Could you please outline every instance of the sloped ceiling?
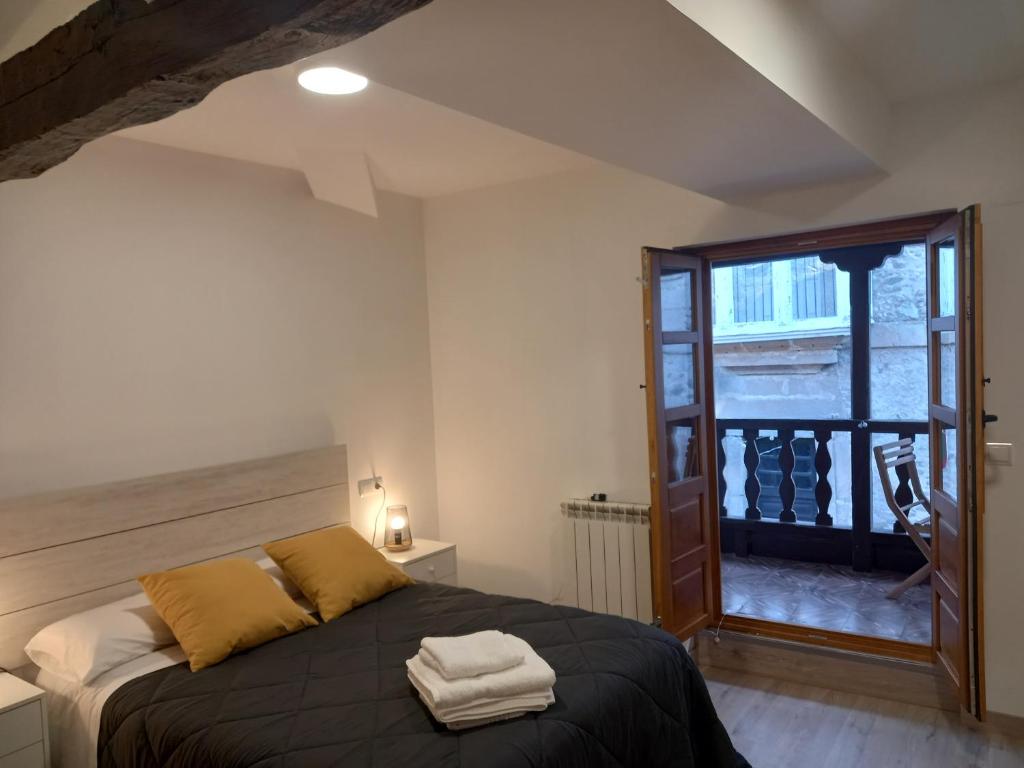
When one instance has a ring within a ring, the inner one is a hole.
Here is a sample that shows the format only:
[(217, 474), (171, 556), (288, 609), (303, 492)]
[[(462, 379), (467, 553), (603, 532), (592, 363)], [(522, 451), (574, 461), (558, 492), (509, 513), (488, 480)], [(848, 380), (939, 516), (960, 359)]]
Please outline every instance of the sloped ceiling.
[(817, 15), (853, 55), (864, 71), (893, 103), (905, 103), (1024, 77), (1024, 2), (1018, 0), (880, 0), (798, 0), (798, 8), (809, 15)]
[(436, 0), (432, 5), (339, 49), (312, 58), (365, 73), (372, 80), (542, 140), (694, 190), (716, 196), (878, 172), (878, 164), (666, 0)]
[[(296, 83), (296, 75), (304, 66), (295, 66), (251, 74), (220, 86), (201, 104), (162, 121), (121, 131), (120, 136), (196, 151), (304, 171), (318, 197), (335, 202), (349, 194), (340, 189), (327, 191), (332, 172), (340, 185), (351, 183), (362, 187), (369, 179), (378, 188), (426, 198), (594, 164), (594, 160), (373, 82), (366, 90), (350, 96), (325, 96), (304, 91)], [(364, 206), (349, 206), (368, 213)], [(364, 200), (364, 188), (356, 194)]]
[(0, 5), (0, 62), (34, 44), (54, 28), (65, 23), (91, 4), (91, 0), (4, 0)]
[[(898, 3), (878, 0), (520, 0), (436, 0), (431, 5), (350, 44), (297, 65), (335, 64), (363, 73), (374, 82), (366, 93), (345, 100), (312, 102), (294, 86), (295, 66), (227, 83), (196, 108), (126, 134), (133, 138), (293, 168), (317, 167), (315, 187), (330, 189), (331, 176), (360, 177), (361, 190), (336, 190), (336, 196), (370, 208), (366, 184), (425, 197), (567, 169), (598, 159), (713, 196), (727, 197), (886, 171), (890, 105), (1024, 75), (1024, 6), (1017, 0), (908, 0)], [(88, 4), (88, 0), (7, 0), (0, 9), (0, 58), (6, 57)]]

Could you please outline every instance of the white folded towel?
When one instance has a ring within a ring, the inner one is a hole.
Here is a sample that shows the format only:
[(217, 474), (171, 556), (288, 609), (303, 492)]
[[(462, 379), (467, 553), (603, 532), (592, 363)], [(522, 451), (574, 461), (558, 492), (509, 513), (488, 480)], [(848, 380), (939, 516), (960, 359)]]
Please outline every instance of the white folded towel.
[(420, 694), (421, 698), (436, 720), (446, 723), (530, 711), (541, 711), (554, 702), (553, 690), (549, 688), (534, 693), (498, 698), (480, 698), (466, 704), (438, 709), (432, 706), (420, 683), (410, 674), (409, 679)]
[(480, 699), (469, 704), (436, 711), (428, 701), (416, 680), (410, 672), (409, 678), (420, 694), (421, 699), (436, 720), (444, 724), (451, 730), (461, 730), (515, 718), (532, 711), (542, 711), (555, 701), (553, 692), (550, 688), (540, 694), (509, 697), (502, 699)]
[(486, 630), (467, 635), (451, 637), (426, 637), (421, 640), (420, 659), (446, 679), (450, 680), (498, 672), (523, 663), (523, 654), (520, 648), (507, 640), (510, 636), (496, 630)]
[(555, 685), (555, 675), (550, 666), (524, 641), (514, 636), (508, 635), (505, 640), (523, 654), (523, 661), (520, 665), (497, 672), (456, 680), (446, 680), (437, 672), (425, 664), (418, 655), (406, 661), (410, 677), (433, 712), (469, 704), (479, 699), (506, 699), (510, 697), (541, 693)]
[(512, 697), (502, 700), (479, 700), (471, 704), (439, 711), (435, 717), (445, 723), (490, 717), (529, 711), (542, 711), (555, 701), (552, 689), (547, 689), (544, 693), (528, 696)]

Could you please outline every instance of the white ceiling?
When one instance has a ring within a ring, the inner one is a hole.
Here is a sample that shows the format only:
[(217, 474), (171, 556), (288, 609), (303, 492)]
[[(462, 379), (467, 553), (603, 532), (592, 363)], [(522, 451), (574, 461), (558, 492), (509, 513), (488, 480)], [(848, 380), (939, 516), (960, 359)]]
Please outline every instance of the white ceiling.
[[(665, 0), (436, 0), (430, 5), (356, 41), (293, 66), (248, 76), (221, 86), (197, 107), (155, 124), (122, 132), (126, 137), (305, 171), (316, 196), (371, 213), (375, 209), (366, 186), (354, 188), (368, 163), (376, 187), (427, 197), (565, 170), (601, 160), (717, 197), (877, 172), (874, 160)], [(354, 97), (325, 97), (303, 92), (294, 81), (302, 67), (332, 63), (369, 76), (372, 86)], [(317, 184), (311, 170), (324, 182), (343, 175), (349, 186)], [(341, 155), (347, 160), (324, 172)]]
[(847, 47), (872, 80), (881, 88), (891, 102), (898, 103), (1024, 77), (1024, 0), (795, 0), (818, 14)]
[(0, 5), (0, 61), (3, 61), (35, 43), (52, 29), (65, 23), (91, 4), (91, 0), (1, 0)]
[(704, 193), (718, 196), (790, 184), (803, 184), (876, 172), (878, 165), (666, 0), (436, 0), (431, 4), (337, 50), (313, 58), (320, 62), (334, 62), (395, 88), (586, 155)]
[(306, 92), (296, 84), (296, 73), (305, 67), (290, 67), (251, 74), (221, 85), (199, 105), (159, 122), (122, 131), (121, 136), (195, 151), (298, 170), (312, 170), (341, 156), (364, 155), (376, 188), (422, 197), (431, 197), (591, 165), (594, 160), (373, 82), (364, 92), (347, 96), (325, 96)]
[[(351, 97), (320, 97), (302, 92), (295, 84), (296, 67), (260, 73), (225, 84), (195, 108), (161, 122), (124, 132), (131, 138), (305, 171), (316, 195), (372, 213), (374, 187), (427, 197), (550, 173), (604, 161), (713, 196), (730, 197), (788, 185), (821, 183), (885, 170), (892, 104), (1024, 76), (1024, 0), (523, 0), (435, 0), (430, 5), (337, 50), (318, 55), (303, 64), (332, 63), (366, 74), (373, 81), (367, 92)], [(90, 0), (5, 0), (0, 6), (0, 61), (88, 4)]]

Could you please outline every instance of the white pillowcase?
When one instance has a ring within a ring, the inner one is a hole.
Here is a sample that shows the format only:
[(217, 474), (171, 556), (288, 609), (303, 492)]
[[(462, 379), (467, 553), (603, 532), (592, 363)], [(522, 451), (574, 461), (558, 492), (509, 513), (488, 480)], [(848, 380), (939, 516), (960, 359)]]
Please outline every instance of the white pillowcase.
[(163, 647), (173, 645), (177, 642), (169, 627), (162, 621), (143, 592), (99, 607), (70, 616), (47, 626), (31, 639), (25, 649), (26, 654), (39, 667), (72, 682), (87, 684), (107, 670)]
[[(49, 625), (38, 632), (25, 647), (25, 652), (38, 667), (71, 682), (86, 685), (106, 671), (144, 655), (177, 643), (173, 633), (156, 612), (145, 593), (135, 595), (73, 615)], [(270, 558), (263, 558), (256, 563), (293, 599), (302, 598), (302, 592), (290, 581)]]

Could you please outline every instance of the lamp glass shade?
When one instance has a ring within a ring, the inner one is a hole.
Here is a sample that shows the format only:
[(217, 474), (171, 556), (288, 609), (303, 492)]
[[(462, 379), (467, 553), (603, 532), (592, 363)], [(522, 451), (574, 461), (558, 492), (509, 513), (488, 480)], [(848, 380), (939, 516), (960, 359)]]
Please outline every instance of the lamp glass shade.
[(403, 505), (387, 506), (386, 515), (385, 539), (384, 546), (389, 550), (395, 551), (410, 549), (413, 542), (407, 507)]

